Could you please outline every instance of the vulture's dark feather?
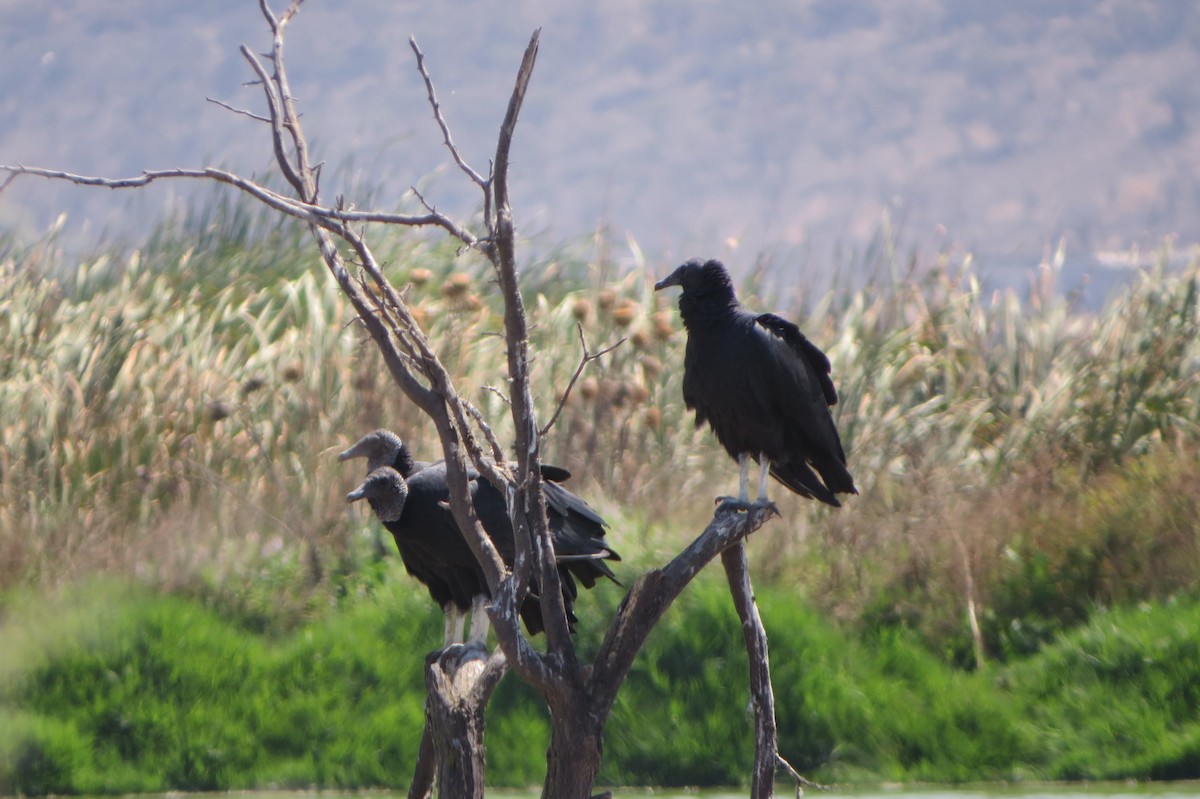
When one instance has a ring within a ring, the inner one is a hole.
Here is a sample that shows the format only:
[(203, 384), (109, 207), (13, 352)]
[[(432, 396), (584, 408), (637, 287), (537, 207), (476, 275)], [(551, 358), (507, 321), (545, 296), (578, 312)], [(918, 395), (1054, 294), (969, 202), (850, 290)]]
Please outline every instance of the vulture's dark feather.
[(808, 362), (815, 371), (828, 405), (832, 406), (837, 404), (838, 400), (837, 392), (831, 378), (832, 366), (827, 356), (802, 333), (798, 326), (772, 313), (763, 313), (754, 318), (757, 323), (773, 333), (789, 344), (797, 354)]

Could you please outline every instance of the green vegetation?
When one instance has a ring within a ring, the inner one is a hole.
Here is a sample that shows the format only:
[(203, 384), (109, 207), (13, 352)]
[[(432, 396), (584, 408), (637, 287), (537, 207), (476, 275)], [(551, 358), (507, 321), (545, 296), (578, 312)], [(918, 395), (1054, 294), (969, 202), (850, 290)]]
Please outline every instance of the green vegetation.
[[(279, 787), (405, 787), (410, 777), (423, 716), (422, 654), (438, 645), (441, 624), (397, 567), (380, 571), (377, 585), (285, 635), (258, 634), (190, 601), (152, 591), (91, 583), (56, 599), (7, 603), (0, 708), (0, 794), (89, 793)], [(894, 631), (851, 635), (777, 585), (759, 593), (770, 633), (782, 751), (811, 777), (830, 782), (1164, 778), (1194, 777), (1200, 764), (1200, 692), (1194, 682), (1200, 663), (1200, 602), (1192, 601), (1106, 612), (1024, 662), (967, 673), (939, 661), (913, 635)], [(604, 784), (719, 785), (741, 782), (752, 756), (745, 655), (727, 590), (716, 574), (694, 585), (651, 638), (613, 712), (601, 779)], [(509, 676), (489, 709), (488, 772), (493, 785), (527, 786), (540, 781), (548, 730), (544, 710), (531, 689)], [(584, 647), (597, 645), (601, 626), (593, 621), (581, 633)]]
[[(0, 633), (0, 793), (405, 784), (421, 719), (421, 654), (436, 646), (440, 620), (387, 554), (393, 545), (343, 501), (359, 474), (333, 455), (366, 430), (386, 425), (414, 441), (419, 456), (435, 457), (433, 432), (395, 388), (299, 229), (218, 200), (155, 234), (142, 246), (69, 261), (52, 239), (27, 247), (0, 239)], [(838, 512), (782, 497), (783, 518), (756, 534), (749, 552), (768, 628), (786, 754), (815, 777), (840, 781), (1200, 776), (1195, 640), (1200, 640), (1200, 319), (1197, 270), (1146, 270), (1096, 315), (1081, 311), (1054, 289), (1055, 262), (1037, 266), (1029, 294), (984, 292), (970, 260), (945, 258), (901, 279), (891, 249), (881, 246), (859, 270), (877, 278), (800, 300), (767, 293), (755, 277), (738, 289), (748, 304), (790, 312), (830, 355), (843, 400), (836, 409), (861, 493)], [(579, 359), (577, 324), (592, 347), (629, 339), (581, 379), (545, 445), (545, 458), (573, 470), (573, 487), (610, 518), (627, 577), (668, 557), (709, 518), (713, 496), (731, 491), (736, 472), (706, 430), (696, 431), (680, 400), (682, 342), (675, 311), (651, 290), (660, 266), (624, 269), (573, 250), (542, 254), (522, 272), (537, 356), (533, 373), (541, 416), (548, 419)], [(635, 668), (610, 725), (603, 778), (613, 783), (716, 783), (740, 780), (750, 755), (740, 635), (719, 582), (698, 585), (668, 617)], [(505, 381), (496, 293), (473, 258), (416, 235), (399, 235), (376, 246), (460, 384), (505, 441), (512, 439), (503, 398), (489, 388)], [(539, 781), (546, 723), (535, 695), (509, 678), (490, 709), (489, 774), (498, 785)], [(582, 648), (592, 648), (620, 593), (606, 586), (584, 597)]]
[[(423, 724), (422, 659), (397, 656), (430, 648), (436, 623), (408, 593), (356, 607), (285, 640), (266, 640), (187, 600), (94, 585), (78, 591), (54, 610), (57, 621), (90, 632), (66, 639), (55, 634), (53, 655), (43, 651), (44, 642), (32, 641), (24, 648), (28, 662), (18, 664), (3, 698), (17, 723), (8, 727), (9, 740), (0, 743), (11, 765), (0, 769), (0, 793), (92, 793), (220, 789), (240, 785), (337, 785), (349, 787), (403, 783)], [(6, 637), (45, 636), (38, 621), (18, 614), (7, 626)], [(109, 622), (96, 631), (93, 618), (76, 625), (72, 617), (94, 615), (95, 602), (103, 601)]]

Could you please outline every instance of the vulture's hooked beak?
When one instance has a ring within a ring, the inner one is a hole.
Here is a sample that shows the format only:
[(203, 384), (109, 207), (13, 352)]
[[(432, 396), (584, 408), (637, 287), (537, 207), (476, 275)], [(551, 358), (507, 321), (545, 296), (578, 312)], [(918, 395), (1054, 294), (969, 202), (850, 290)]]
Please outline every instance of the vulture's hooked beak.
[(656, 283), (654, 287), (655, 291), (659, 291), (665, 288), (682, 285), (678, 268), (672, 274)]
[(359, 451), (363, 444), (363, 441), (359, 441), (354, 445), (338, 454), (337, 459), (340, 461), (345, 461), (367, 453)]

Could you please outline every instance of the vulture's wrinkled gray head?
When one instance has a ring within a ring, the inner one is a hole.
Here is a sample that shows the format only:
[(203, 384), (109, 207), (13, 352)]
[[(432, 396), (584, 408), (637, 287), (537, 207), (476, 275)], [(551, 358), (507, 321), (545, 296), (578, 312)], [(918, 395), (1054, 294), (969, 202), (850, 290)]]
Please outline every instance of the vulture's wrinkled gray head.
[(366, 458), (368, 472), (373, 472), (381, 466), (394, 466), (399, 456), (404, 448), (404, 444), (398, 435), (386, 429), (378, 429), (364, 436), (353, 445), (338, 455), (338, 460), (343, 461), (360, 457)]
[(364, 482), (356, 489), (347, 494), (347, 501), (351, 503), (365, 498), (381, 521), (385, 523), (397, 521), (402, 514), (408, 495), (408, 487), (400, 473), (390, 466), (383, 466), (371, 471)]

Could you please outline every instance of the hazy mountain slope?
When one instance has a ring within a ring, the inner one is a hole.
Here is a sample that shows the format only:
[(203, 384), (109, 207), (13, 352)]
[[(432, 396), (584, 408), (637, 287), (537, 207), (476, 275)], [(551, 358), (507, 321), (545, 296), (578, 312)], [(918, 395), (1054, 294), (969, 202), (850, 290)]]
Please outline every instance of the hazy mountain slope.
[[(1200, 7), (1168, 0), (993, 4), (950, 0), (733, 4), (671, 0), (581, 6), (539, 0), (506, 4), (361, 1), (353, 4), (311, 2), (290, 29), (291, 70), (310, 133), (331, 165), (325, 186), (387, 180), (384, 200), (395, 203), (409, 184), (446, 166), (406, 40), (414, 33), (427, 53), (449, 119), (469, 160), (485, 169), (516, 64), (532, 28), (543, 26), (543, 49), (516, 146), (516, 198), (525, 228), (572, 236), (604, 220), (663, 258), (722, 252), (731, 236), (751, 251), (814, 239), (817, 253), (834, 241), (852, 244), (871, 234), (885, 207), (896, 209), (918, 241), (942, 236), (995, 256), (1036, 254), (1064, 233), (1077, 251), (1157, 241), (1174, 232), (1187, 242), (1200, 238), (1200, 137), (1196, 125), (1200, 91)], [(213, 162), (261, 171), (268, 155), (258, 125), (204, 102), (205, 95), (258, 108), (238, 44), (264, 49), (266, 38), (254, 2), (214, 0), (199, 4), (65, 0), (40, 5), (4, 0), (0, 10), (0, 159), (104, 173)], [(130, 206), (106, 193), (56, 189), (24, 181), (0, 196), (0, 222), (42, 229), (60, 208), (124, 229), (154, 214), (178, 188), (151, 193)], [(436, 180), (440, 204), (468, 213), (476, 199), (451, 177)]]

